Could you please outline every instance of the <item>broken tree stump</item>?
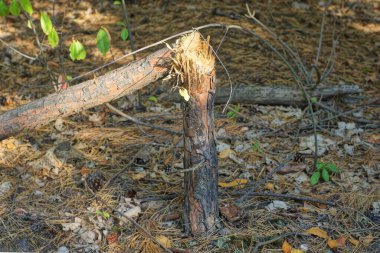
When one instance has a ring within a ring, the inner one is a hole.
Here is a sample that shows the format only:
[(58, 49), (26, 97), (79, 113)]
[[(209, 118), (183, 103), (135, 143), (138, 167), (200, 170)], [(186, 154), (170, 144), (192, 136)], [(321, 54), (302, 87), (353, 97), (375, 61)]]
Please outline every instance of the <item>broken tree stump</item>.
[(181, 92), (184, 98), (183, 105), (184, 147), (184, 167), (185, 171), (184, 180), (184, 204), (183, 219), (185, 231), (190, 234), (197, 235), (216, 229), (219, 225), (218, 204), (218, 170), (216, 146), (215, 140), (213, 108), (215, 92), (215, 60), (208, 42), (201, 39), (200, 34), (195, 32), (180, 39), (176, 49), (176, 57), (173, 64), (176, 69), (180, 72), (182, 83)]
[(33, 129), (46, 124), (60, 117), (71, 115), (80, 111), (86, 109), (105, 103), (131, 93), (167, 75), (170, 69), (171, 54), (170, 50), (165, 48), (157, 51), (144, 58), (130, 64), (109, 72), (102, 76), (97, 77), (74, 86), (60, 92), (55, 93), (32, 102), (0, 115), (0, 140), (4, 139), (9, 136), (16, 134), (24, 130)]

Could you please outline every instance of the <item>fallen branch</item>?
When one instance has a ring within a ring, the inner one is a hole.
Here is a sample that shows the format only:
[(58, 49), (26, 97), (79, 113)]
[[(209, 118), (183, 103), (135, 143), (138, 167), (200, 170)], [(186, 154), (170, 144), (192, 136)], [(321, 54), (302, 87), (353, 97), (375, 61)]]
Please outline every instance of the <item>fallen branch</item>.
[(16, 134), (24, 130), (33, 129), (46, 124), (60, 117), (71, 115), (80, 111), (86, 109), (108, 102), (133, 92), (167, 75), (170, 69), (170, 53), (169, 49), (162, 49), (151, 54), (145, 58), (125, 66), (109, 72), (102, 76), (86, 81), (62, 91), (52, 94), (0, 115), (0, 140), (4, 139), (9, 136)]
[[(307, 101), (304, 95), (298, 86), (269, 85), (265, 86), (237, 84), (234, 89), (230, 103), (254, 104), (269, 105), (289, 105), (300, 106), (307, 105)], [(318, 87), (313, 91), (309, 91), (310, 96), (319, 99), (325, 99), (337, 96), (359, 93), (362, 90), (356, 85), (328, 85), (330, 86)], [(225, 104), (228, 100), (230, 92), (230, 87), (224, 86), (216, 88), (216, 98), (215, 103), (220, 104)], [(166, 100), (176, 102), (182, 101), (180, 97), (177, 93), (175, 95), (171, 94), (164, 99)]]

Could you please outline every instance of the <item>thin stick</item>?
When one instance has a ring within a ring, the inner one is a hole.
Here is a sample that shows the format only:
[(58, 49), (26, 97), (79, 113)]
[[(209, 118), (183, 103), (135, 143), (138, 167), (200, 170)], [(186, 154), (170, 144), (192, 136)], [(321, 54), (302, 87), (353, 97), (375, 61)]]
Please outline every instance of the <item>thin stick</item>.
[(13, 47), (9, 44), (0, 38), (0, 41), (7, 47), (11, 49), (22, 56), (33, 61), (37, 59), (39, 57), (33, 57), (21, 52), (22, 51), (20, 51)]
[(254, 253), (258, 252), (258, 249), (263, 246), (283, 239), (289, 236), (298, 235), (303, 235), (302, 233), (296, 232), (287, 232), (289, 233), (282, 234), (274, 238), (267, 241), (257, 243), (253, 249), (250, 253)]
[(240, 203), (247, 199), (249, 196), (251, 194), (259, 187), (261, 186), (271, 178), (273, 174), (277, 173), (279, 171), (284, 168), (287, 164), (289, 162), (294, 159), (294, 155), (290, 155), (280, 164), (269, 173), (262, 179), (254, 184), (249, 191), (248, 191), (241, 197), (236, 201), (239, 203)]
[(300, 196), (287, 194), (281, 194), (270, 192), (253, 192), (249, 194), (250, 196), (265, 197), (271, 197), (281, 199), (290, 199), (302, 201), (312, 202), (326, 205), (330, 206), (334, 206), (337, 204), (332, 202), (321, 200), (314, 198), (304, 196)]
[(32, 18), (29, 14), (24, 11), (23, 12), (25, 16), (26, 16), (30, 23), (32, 28), (32, 30), (35, 36), (37, 45), (40, 51), (40, 58), (42, 62), (45, 66), (48, 72), (49, 77), (52, 84), (55, 89), (55, 91), (58, 91), (58, 85), (47, 62), (45, 58), (43, 48), (41, 43), (39, 39), (39, 37), (34, 24)]
[(173, 134), (178, 135), (182, 135), (182, 132), (175, 131), (170, 129), (158, 126), (155, 126), (141, 121), (124, 113), (113, 106), (109, 103), (105, 103), (105, 104), (109, 109), (123, 117), (129, 120), (138, 125), (140, 125), (145, 126), (150, 128), (159, 130), (167, 132)]
[[(325, 23), (326, 13), (328, 9), (328, 5), (332, 2), (330, 1), (325, 7), (325, 11), (324, 11), (321, 23), (320, 34), (318, 46), (316, 57), (313, 66), (314, 66), (311, 70), (309, 75), (310, 75), (311, 79), (312, 77), (315, 69), (318, 69), (318, 64), (319, 60), (322, 50), (323, 39), (324, 35), (324, 31)], [(318, 84), (317, 82), (316, 85)]]

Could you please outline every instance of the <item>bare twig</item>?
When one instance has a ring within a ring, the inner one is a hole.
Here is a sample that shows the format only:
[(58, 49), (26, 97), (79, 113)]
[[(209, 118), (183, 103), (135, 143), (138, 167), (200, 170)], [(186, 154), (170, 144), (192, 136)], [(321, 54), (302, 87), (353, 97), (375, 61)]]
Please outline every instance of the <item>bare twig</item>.
[(37, 57), (33, 57), (21, 52), (22, 51), (20, 51), (13, 47), (9, 44), (0, 38), (0, 43), (1, 41), (4, 45), (12, 50), (17, 53), (24, 57), (33, 61), (39, 58)]
[(41, 43), (35, 26), (33, 22), (32, 18), (29, 14), (24, 11), (23, 12), (24, 14), (30, 22), (33, 33), (35, 36), (36, 42), (38, 47), (40, 51), (40, 53), (39, 55), (42, 62), (45, 66), (45, 67), (48, 72), (49, 77), (56, 91), (58, 91), (58, 85), (56, 80), (46, 60), (44, 55), (44, 51)]
[(272, 177), (272, 175), (276, 173), (285, 167), (294, 157), (294, 155), (290, 155), (280, 164), (269, 173), (262, 179), (254, 184), (244, 195), (237, 200), (238, 203), (241, 203), (249, 197), (256, 189), (264, 184)]
[(159, 130), (167, 132), (173, 134), (178, 135), (182, 135), (182, 133), (177, 131), (176, 131), (166, 128), (158, 126), (155, 126), (139, 120), (124, 113), (113, 106), (109, 103), (106, 103), (106, 105), (109, 109), (123, 117), (129, 120), (138, 125), (140, 125), (145, 126), (150, 128)]
[(249, 194), (249, 196), (266, 197), (271, 197), (279, 199), (290, 199), (302, 201), (312, 202), (326, 205), (331, 206), (335, 206), (336, 204), (332, 202), (322, 200), (314, 198), (304, 196), (300, 196), (287, 194), (281, 194), (270, 192), (253, 192)]
[(246, 4), (247, 11), (248, 13), (247, 17), (253, 20), (263, 28), (270, 36), (281, 44), (287, 53), (291, 56), (290, 58), (294, 63), (297, 67), (300, 73), (302, 73), (305, 79), (307, 84), (310, 85), (311, 81), (310, 77), (307, 72), (304, 63), (300, 60), (298, 59), (296, 54), (288, 45), (288, 44), (283, 41), (273, 32), (259, 20), (255, 17), (255, 12), (252, 13), (249, 8), (248, 4)]
[(254, 253), (258, 252), (259, 248), (268, 244), (270, 244), (283, 239), (289, 236), (298, 235), (302, 235), (302, 233), (296, 232), (287, 232), (289, 233), (285, 233), (271, 239), (263, 242), (258, 242), (255, 246), (250, 253)]
[[(325, 8), (322, 19), (321, 24), (319, 41), (318, 46), (316, 57), (314, 62), (313, 67), (310, 72), (309, 76), (310, 76), (311, 79), (314, 73), (314, 69), (318, 71), (318, 64), (320, 56), (322, 51), (322, 47), (324, 34), (325, 21), (329, 5), (331, 4), (332, 0), (330, 0), (327, 4), (326, 2)], [(318, 85), (320, 78), (319, 79), (315, 84), (316, 85)]]

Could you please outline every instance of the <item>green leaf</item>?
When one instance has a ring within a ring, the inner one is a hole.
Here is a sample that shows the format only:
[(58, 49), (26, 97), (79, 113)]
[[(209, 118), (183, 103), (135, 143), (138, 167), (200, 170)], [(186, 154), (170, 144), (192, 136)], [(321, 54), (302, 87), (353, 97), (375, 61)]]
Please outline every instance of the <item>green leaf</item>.
[(316, 103), (318, 101), (317, 97), (311, 97), (310, 100), (311, 103)]
[(77, 60), (81, 60), (85, 59), (86, 55), (86, 52), (84, 47), (79, 41), (75, 40), (74, 40), (70, 46), (70, 57), (73, 61)]
[(110, 47), (110, 39), (109, 34), (106, 29), (102, 27), (102, 28), (99, 29), (97, 36), (97, 46), (100, 52), (105, 56), (108, 51), (109, 51)]
[(56, 31), (53, 26), (51, 31), (48, 36), (48, 40), (50, 45), (54, 48), (59, 44), (59, 37)]
[(337, 169), (337, 166), (331, 163), (327, 163), (329, 164), (326, 164), (326, 168), (330, 171), (335, 173), (339, 173), (340, 171), (338, 167)]
[(148, 99), (148, 100), (153, 102), (157, 102), (159, 100), (154, 96), (150, 96)]
[(107, 219), (110, 218), (110, 214), (108, 212), (104, 211), (103, 213), (103, 217)]
[(321, 174), (318, 170), (317, 172), (314, 172), (311, 177), (310, 180), (311, 185), (313, 185), (313, 186), (317, 184), (318, 183), (321, 176)]
[(123, 27), (124, 27), (127, 25), (123, 22), (119, 21), (115, 24)]
[(238, 115), (233, 111), (229, 111), (228, 113), (227, 111), (227, 116), (230, 118), (234, 118)]
[(32, 29), (32, 22), (33, 21), (29, 20), (27, 22), (27, 27), (31, 29)]
[(121, 2), (119, 1), (114, 1), (113, 4), (116, 5), (121, 5)]
[(66, 75), (66, 79), (69, 81), (73, 79), (74, 78), (70, 75)]
[(49, 16), (46, 12), (42, 12), (40, 17), (41, 27), (43, 31), (46, 35), (48, 35), (52, 32), (53, 28), (52, 22)]
[(33, 11), (32, 5), (31, 4), (29, 0), (20, 0), (20, 2), (22, 9), (28, 13), (30, 15), (32, 15)]
[(326, 164), (318, 160), (317, 163), (316, 168), (317, 170), (321, 170), (325, 165)]
[(264, 152), (261, 146), (259, 141), (256, 139), (254, 139), (254, 143), (252, 145), (252, 149), (255, 153), (257, 151), (261, 154), (265, 153)]
[(127, 40), (129, 36), (129, 32), (127, 28), (123, 28), (120, 35), (123, 41), (126, 41)]
[(9, 9), (7, 5), (1, 0), (0, 1), (0, 16), (4, 16), (8, 15), (9, 11)]
[(98, 210), (96, 212), (97, 215), (102, 215), (102, 211)]
[(19, 16), (21, 12), (21, 9), (18, 1), (16, 0), (12, 0), (11, 5), (10, 3), (9, 9), (10, 13), (14, 16)]
[(322, 172), (322, 177), (325, 182), (329, 181), (330, 179), (330, 177), (327, 169), (323, 169)]

